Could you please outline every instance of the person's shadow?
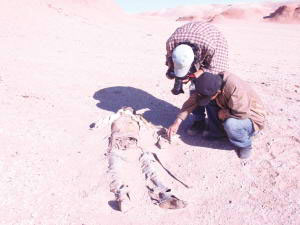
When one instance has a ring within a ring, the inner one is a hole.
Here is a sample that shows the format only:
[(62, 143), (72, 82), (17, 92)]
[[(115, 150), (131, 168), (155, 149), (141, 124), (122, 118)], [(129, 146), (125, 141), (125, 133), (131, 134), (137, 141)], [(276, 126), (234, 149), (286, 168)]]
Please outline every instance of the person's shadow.
[(143, 90), (132, 87), (126, 86), (115, 86), (102, 89), (94, 93), (93, 98), (99, 101), (96, 106), (102, 109), (114, 112), (116, 112), (123, 107), (126, 106), (132, 107), (135, 111), (148, 108), (149, 110), (144, 113), (144, 118), (155, 125), (160, 125), (164, 127), (168, 127), (171, 125), (180, 109), (173, 105), (163, 100), (159, 99), (148, 93)]
[[(147, 108), (150, 109), (144, 113), (144, 118), (150, 122), (155, 125), (160, 125), (166, 128), (170, 126), (174, 121), (180, 109), (177, 107), (163, 100), (157, 98), (143, 90), (136, 88), (128, 86), (113, 86), (115, 87), (110, 87), (99, 90), (94, 93), (93, 98), (98, 101), (97, 106), (99, 108), (113, 112), (116, 112), (123, 107), (126, 106), (132, 107), (136, 111)], [(186, 129), (191, 125), (192, 121), (189, 117), (188, 119), (183, 122), (178, 132), (181, 140), (185, 143), (189, 145), (206, 147), (215, 149), (226, 150), (232, 150), (232, 147), (226, 140), (212, 141), (205, 140), (199, 135), (192, 137), (186, 134)]]

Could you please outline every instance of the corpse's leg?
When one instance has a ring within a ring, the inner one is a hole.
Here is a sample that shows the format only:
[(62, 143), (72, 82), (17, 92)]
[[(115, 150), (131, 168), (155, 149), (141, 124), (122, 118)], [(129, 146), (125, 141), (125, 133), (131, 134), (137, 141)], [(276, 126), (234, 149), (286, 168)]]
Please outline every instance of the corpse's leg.
[(115, 199), (119, 208), (119, 210), (124, 212), (128, 210), (131, 207), (129, 203), (130, 198), (129, 193), (129, 189), (128, 185), (124, 182), (121, 176), (122, 172), (123, 169), (124, 171), (124, 167), (127, 162), (126, 161), (123, 157), (121, 153), (118, 154), (118, 150), (108, 153), (108, 161), (109, 165), (108, 168), (108, 172), (110, 180), (110, 191), (115, 194)]
[(141, 155), (140, 160), (141, 165), (143, 174), (145, 175), (145, 179), (148, 187), (155, 192), (166, 192), (170, 191), (170, 189), (163, 185), (159, 178), (158, 171), (161, 170), (159, 163), (156, 161), (152, 153), (150, 152), (146, 152)]
[(171, 189), (167, 188), (160, 179), (160, 174), (161, 166), (158, 162), (154, 157), (153, 153), (149, 152), (146, 152), (141, 155), (140, 160), (142, 168), (142, 171), (145, 176), (147, 187), (149, 190), (149, 194), (152, 200), (162, 208), (173, 209), (177, 209), (186, 207), (187, 203), (179, 199), (173, 195), (171, 193)]

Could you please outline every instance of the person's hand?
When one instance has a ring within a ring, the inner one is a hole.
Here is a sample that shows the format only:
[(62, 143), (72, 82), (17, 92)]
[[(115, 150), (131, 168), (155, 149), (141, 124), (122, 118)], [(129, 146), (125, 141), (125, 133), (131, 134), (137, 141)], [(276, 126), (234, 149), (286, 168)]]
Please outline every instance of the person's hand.
[(218, 115), (219, 119), (223, 121), (230, 117), (230, 115), (229, 110), (225, 109), (222, 109), (218, 111)]
[(182, 81), (183, 84), (186, 84), (192, 79), (188, 78), (183, 80)]
[(168, 128), (167, 133), (169, 140), (171, 140), (172, 136), (177, 133), (179, 127), (182, 121), (180, 118), (177, 118), (173, 124)]
[[(203, 70), (201, 69), (199, 69), (199, 70), (192, 74), (190, 74), (190, 75), (187, 79), (182, 80), (183, 83), (186, 84), (190, 81), (194, 79), (196, 79), (202, 75), (203, 74)], [(192, 75), (194, 76), (192, 77), (190, 76)]]
[(172, 68), (169, 68), (166, 73), (166, 77), (171, 80), (175, 78), (174, 71)]
[(166, 72), (166, 75), (167, 79), (172, 80), (175, 78), (170, 76), (169, 76)]
[(202, 69), (200, 69), (194, 73), (195, 77), (197, 78), (201, 76), (204, 72)]
[(174, 123), (168, 128), (167, 133), (169, 140), (171, 140), (172, 136), (177, 133), (179, 126), (179, 124), (175, 123)]

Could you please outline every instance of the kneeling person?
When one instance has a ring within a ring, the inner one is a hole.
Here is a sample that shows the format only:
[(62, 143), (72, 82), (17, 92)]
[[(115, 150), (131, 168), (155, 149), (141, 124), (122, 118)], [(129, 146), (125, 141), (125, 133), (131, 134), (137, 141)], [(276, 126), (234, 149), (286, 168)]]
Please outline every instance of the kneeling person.
[(260, 99), (251, 87), (244, 81), (235, 75), (228, 72), (217, 75), (205, 72), (195, 80), (195, 94), (190, 97), (184, 104), (174, 123), (169, 127), (168, 132), (169, 136), (171, 137), (173, 133), (176, 133), (182, 121), (187, 118), (188, 114), (192, 112), (198, 105), (202, 106), (206, 105), (208, 120), (208, 131), (204, 134), (206, 138), (214, 139), (227, 136), (229, 140), (236, 148), (239, 158), (246, 158), (250, 156), (252, 145), (251, 137), (260, 130), (263, 129), (265, 120), (265, 112), (264, 107)]

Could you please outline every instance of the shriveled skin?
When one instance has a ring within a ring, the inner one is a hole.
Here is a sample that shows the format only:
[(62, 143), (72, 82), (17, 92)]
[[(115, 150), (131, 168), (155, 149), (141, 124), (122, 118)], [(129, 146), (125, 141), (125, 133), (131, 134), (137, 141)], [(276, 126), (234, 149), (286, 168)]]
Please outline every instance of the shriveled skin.
[(132, 116), (126, 114), (122, 114), (119, 118), (112, 123), (111, 128), (111, 132), (114, 133), (118, 133), (123, 134), (127, 136), (129, 134), (134, 134), (137, 138), (139, 133), (140, 127), (138, 123), (132, 119)]
[(110, 149), (115, 148), (125, 150), (130, 147), (135, 146), (136, 148), (136, 145), (139, 139), (139, 135), (140, 127), (137, 121), (133, 119), (133, 114), (129, 111), (124, 111), (127, 113), (121, 112), (119, 118), (114, 121), (111, 125), (111, 126)]

